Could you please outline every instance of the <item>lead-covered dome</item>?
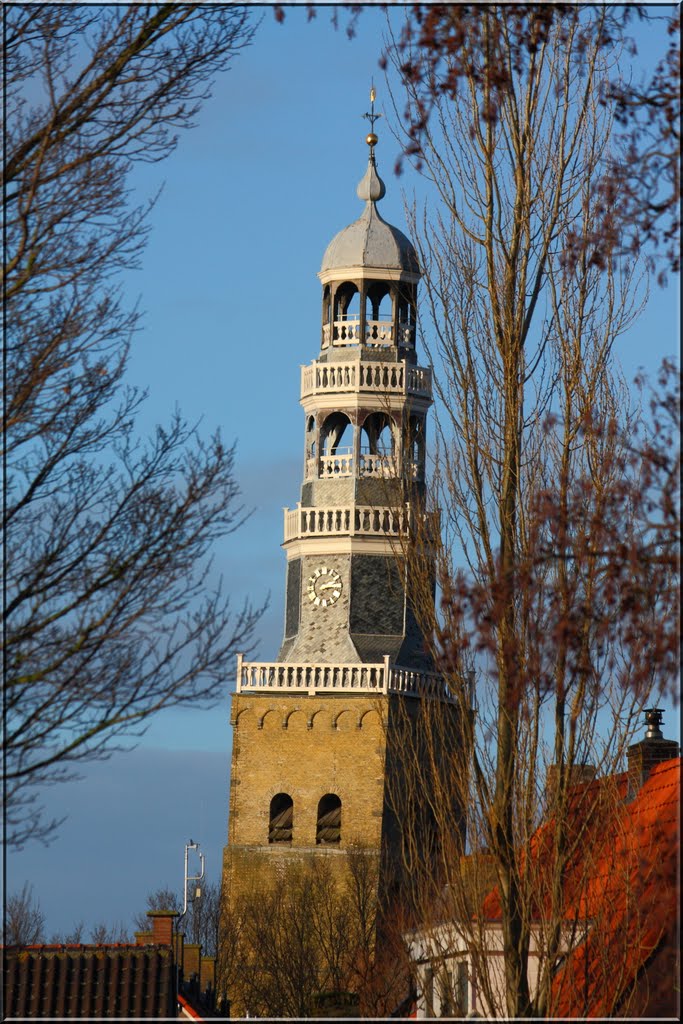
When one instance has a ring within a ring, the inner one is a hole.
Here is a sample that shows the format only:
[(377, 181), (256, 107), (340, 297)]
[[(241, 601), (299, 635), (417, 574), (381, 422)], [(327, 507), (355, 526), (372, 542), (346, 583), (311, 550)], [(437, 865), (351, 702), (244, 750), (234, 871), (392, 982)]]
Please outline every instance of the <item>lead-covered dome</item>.
[(418, 262), (414, 247), (408, 238), (397, 228), (383, 220), (376, 208), (376, 202), (385, 195), (385, 185), (376, 170), (374, 156), (371, 152), (367, 170), (357, 189), (357, 194), (366, 204), (360, 218), (338, 233), (329, 244), (324, 254), (320, 274), (337, 269), (353, 267), (387, 269), (418, 273)]

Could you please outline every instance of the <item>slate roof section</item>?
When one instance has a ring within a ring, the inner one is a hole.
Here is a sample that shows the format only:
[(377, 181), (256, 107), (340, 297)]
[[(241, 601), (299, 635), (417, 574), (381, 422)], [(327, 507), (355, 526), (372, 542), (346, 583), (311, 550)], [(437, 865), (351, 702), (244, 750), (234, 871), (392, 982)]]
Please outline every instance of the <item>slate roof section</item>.
[(382, 662), (385, 655), (389, 655), (395, 662), (397, 658), (403, 641), (403, 635), (383, 635), (365, 634), (350, 632), (351, 639), (358, 653), (359, 660), (365, 663), (375, 664)]
[(418, 273), (418, 263), (414, 248), (409, 239), (397, 228), (389, 224), (381, 217), (373, 201), (368, 201), (360, 218), (344, 229), (335, 236), (326, 249), (321, 266), (321, 273), (338, 268), (347, 268), (351, 267), (400, 270)]
[(13, 1018), (118, 1018), (163, 1019), (177, 1017), (177, 974), (171, 949), (167, 947), (114, 944), (91, 946), (63, 946), (5, 947), (3, 951), (4, 967), (4, 1015)]

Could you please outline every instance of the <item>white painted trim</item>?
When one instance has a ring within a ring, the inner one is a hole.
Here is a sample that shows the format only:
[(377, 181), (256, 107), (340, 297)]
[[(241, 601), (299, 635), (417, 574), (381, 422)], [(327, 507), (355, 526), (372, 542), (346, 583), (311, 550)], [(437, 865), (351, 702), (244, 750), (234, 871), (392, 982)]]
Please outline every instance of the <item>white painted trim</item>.
[(399, 281), (410, 283), (418, 283), (421, 274), (395, 268), (382, 268), (354, 266), (347, 267), (337, 267), (327, 270), (321, 270), (317, 275), (323, 285), (333, 282), (355, 281), (362, 280), (376, 280)]
[(335, 535), (325, 537), (314, 536), (283, 542), (281, 546), (286, 552), (288, 562), (303, 556), (309, 557), (334, 555), (371, 554), (381, 554), (395, 557), (400, 548), (400, 537), (383, 537), (362, 535), (354, 537)]

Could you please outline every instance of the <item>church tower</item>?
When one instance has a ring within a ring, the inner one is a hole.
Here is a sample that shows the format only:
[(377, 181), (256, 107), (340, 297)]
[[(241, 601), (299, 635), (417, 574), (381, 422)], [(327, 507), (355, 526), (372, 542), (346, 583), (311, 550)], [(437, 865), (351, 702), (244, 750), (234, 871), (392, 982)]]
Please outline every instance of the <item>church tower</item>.
[(251, 884), (261, 885), (307, 857), (343, 858), (345, 850), (357, 845), (396, 865), (401, 824), (388, 796), (388, 744), (396, 702), (415, 703), (444, 690), (433, 666), (413, 608), (404, 556), (424, 504), (427, 417), (431, 402), (431, 371), (416, 364), (416, 305), (419, 271), (415, 250), (406, 236), (383, 219), (377, 207), (386, 191), (375, 161), (376, 134), (368, 133), (369, 161), (356, 192), (364, 207), (359, 218), (335, 236), (326, 249), (319, 274), (322, 287), (322, 318), (318, 355), (301, 371), (301, 402), (304, 411), (303, 478), (298, 506), (284, 511), (284, 546), (287, 562), (284, 638), (276, 662), (238, 662), (236, 689), (232, 702), (233, 746), (228, 840), (224, 860), (224, 886), (229, 901)]

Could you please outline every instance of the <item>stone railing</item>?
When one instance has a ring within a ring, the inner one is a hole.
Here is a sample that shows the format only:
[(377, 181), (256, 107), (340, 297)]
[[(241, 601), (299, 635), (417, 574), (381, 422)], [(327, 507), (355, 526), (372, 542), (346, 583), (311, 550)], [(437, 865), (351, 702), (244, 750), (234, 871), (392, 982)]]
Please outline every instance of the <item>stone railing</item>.
[[(350, 450), (344, 453), (326, 454), (319, 457), (311, 457), (306, 460), (306, 479), (336, 479), (353, 477), (355, 473), (353, 455)], [(398, 456), (363, 453), (358, 458), (358, 478), (371, 477), (389, 479), (397, 478), (400, 474), (400, 462)], [(415, 462), (403, 462), (403, 477), (414, 480), (420, 479), (420, 466)]]
[[(362, 342), (360, 314), (351, 314), (322, 325), (322, 348), (335, 347), (345, 347), (351, 345), (358, 345)], [(364, 344), (371, 348), (389, 347), (397, 344), (394, 334), (393, 316), (386, 319), (365, 320)], [(413, 347), (415, 338), (415, 325), (398, 320), (398, 345), (402, 347)]]
[(432, 393), (432, 369), (415, 366), (407, 368), (407, 374), (406, 391), (408, 394), (421, 395), (431, 397)]
[(402, 507), (357, 506), (353, 505), (341, 507), (303, 507), (299, 504), (296, 509), (284, 508), (284, 542), (307, 537), (348, 535), (381, 536), (401, 536), (407, 534), (413, 521), (409, 503)]
[[(327, 324), (323, 326), (323, 342), (329, 345), (331, 340), (332, 347), (344, 347), (350, 345), (359, 345), (361, 341), (361, 332), (360, 317), (354, 316), (333, 321), (331, 325)], [(332, 329), (330, 338), (330, 325)]]
[(393, 478), (398, 476), (399, 472), (399, 461), (397, 456), (373, 454), (365, 453), (360, 455), (359, 462), (360, 476), (365, 477), (376, 477)]
[(368, 347), (382, 347), (394, 345), (394, 338), (393, 321), (390, 319), (386, 321), (382, 320), (366, 320), (365, 343)]
[(441, 675), (393, 666), (388, 655), (380, 663), (329, 663), (247, 662), (238, 654), (237, 662), (236, 693), (304, 693), (311, 695), (320, 693), (331, 694), (378, 694), (401, 693), (407, 695), (429, 696), (449, 699), (448, 691)]
[[(322, 479), (348, 477), (352, 476), (354, 471), (353, 466), (354, 461), (352, 454), (345, 454), (323, 455), (318, 458), (318, 477)], [(315, 475), (315, 468), (312, 474)]]
[(394, 363), (375, 363), (363, 362), (327, 363), (315, 361), (310, 365), (301, 367), (301, 399), (313, 394), (329, 392), (362, 391), (372, 391), (386, 393), (409, 394), (430, 397), (432, 392), (432, 378), (431, 369), (406, 365), (405, 361)]

